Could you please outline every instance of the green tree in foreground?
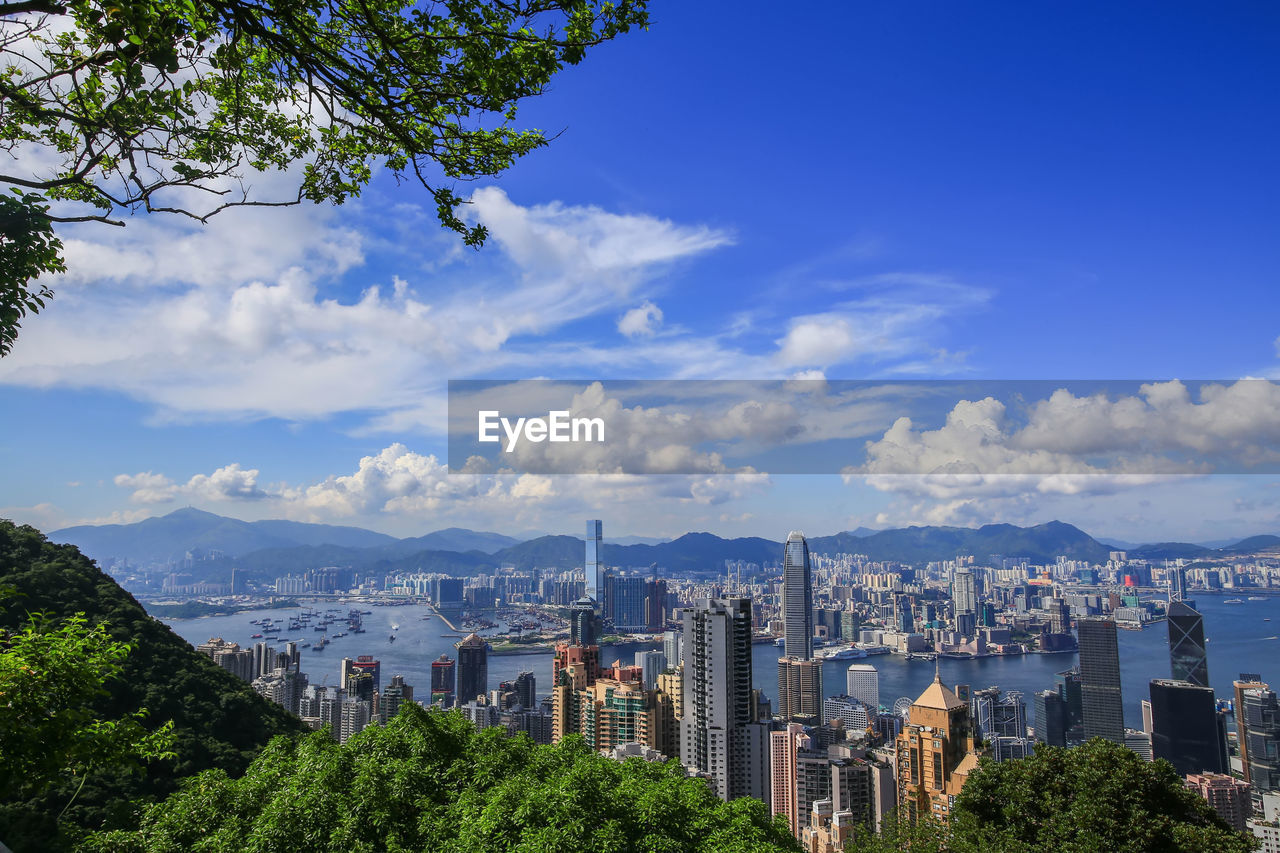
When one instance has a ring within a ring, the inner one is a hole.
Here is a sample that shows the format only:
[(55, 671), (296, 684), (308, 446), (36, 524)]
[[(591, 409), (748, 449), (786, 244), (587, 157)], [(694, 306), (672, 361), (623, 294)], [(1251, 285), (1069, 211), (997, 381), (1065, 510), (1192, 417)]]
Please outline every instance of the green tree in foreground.
[[(109, 638), (116, 649), (131, 648), (127, 657), (116, 657), (122, 674), (103, 682), (100, 692), (84, 681), (84, 710), (95, 721), (132, 721), (152, 732), (172, 721), (172, 757), (146, 759), (146, 773), (138, 773), (120, 765), (96, 765), (85, 775), (74, 778), (63, 772), (44, 793), (34, 793), (29, 787), (0, 786), (0, 839), (17, 853), (59, 851), (84, 829), (135, 827), (143, 806), (172, 794), (180, 780), (215, 766), (233, 775), (241, 774), (273, 736), (306, 731), (296, 716), (257, 695), (247, 683), (219, 667), (147, 613), (134, 599), (73, 546), (52, 544), (34, 528), (0, 520), (0, 587), (8, 587), (15, 596), (0, 607), (0, 632), (10, 637), (22, 636), (31, 626), (27, 611), (48, 614), (43, 627), (56, 630), (83, 612), (85, 629)], [(97, 665), (79, 658), (93, 655), (97, 639), (78, 649), (76, 656), (57, 658), (58, 666), (91, 670)], [(28, 693), (26, 702), (57, 702), (56, 684), (48, 696)], [(18, 750), (53, 747), (57, 741), (20, 743)], [(0, 769), (9, 765), (10, 747), (0, 744)], [(151, 712), (144, 721), (136, 715), (143, 707)]]
[(1072, 749), (1041, 746), (1031, 758), (996, 763), (985, 760), (967, 781), (953, 808), (949, 851), (1053, 852), (1058, 853), (1205, 853), (1243, 853), (1254, 849), (1254, 839), (1227, 826), (1198, 794), (1188, 789), (1169, 762), (1146, 762), (1130, 750), (1099, 738)]
[(106, 694), (105, 684), (123, 673), (122, 663), (131, 650), (128, 644), (114, 641), (102, 625), (90, 627), (82, 613), (60, 623), (39, 612), (20, 630), (11, 634), (0, 630), (0, 798), (40, 794), (54, 783), (69, 777), (83, 781), (93, 769), (116, 766), (140, 769), (144, 760), (172, 757), (173, 731), (169, 723), (152, 732), (143, 727), (144, 709), (119, 719), (100, 719), (90, 703)]
[(211, 770), (189, 781), (177, 794), (147, 810), (139, 831), (102, 833), (90, 840), (85, 849), (141, 853), (243, 850), (286, 853), (297, 851), (431, 851), (435, 853), (543, 853), (547, 851), (757, 853), (800, 850), (784, 823), (773, 820), (763, 802), (743, 798), (726, 804), (714, 796), (704, 780), (687, 778), (676, 763), (654, 764), (635, 759), (622, 763), (592, 753), (581, 738), (571, 737), (552, 747), (490, 729), (478, 733), (464, 717), (408, 705), (385, 727), (370, 727), (341, 746), (323, 732), (298, 740), (277, 737), (239, 780)]
[[(73, 0), (0, 0), (0, 149), (14, 155), (0, 178), (15, 194), (4, 203), (17, 209), (9, 229), (0, 221), (0, 268), (19, 271), (0, 288), (0, 356), (9, 350), (22, 314), (40, 309), (49, 292), (28, 287), (34, 274), (59, 270), (61, 245), (46, 227), (51, 222), (98, 221), (123, 226), (122, 215), (141, 210), (175, 213), (203, 221), (229, 206), (340, 202), (359, 193), (378, 167), (428, 188), (442, 224), (476, 246), (486, 238), (484, 227), (463, 222), (455, 182), (498, 174), (548, 141), (543, 131), (513, 127), (519, 103), (542, 92), (561, 67), (578, 64), (590, 48), (647, 23), (646, 0)], [(263, 197), (252, 189), (254, 173), (283, 170), (298, 165), (297, 188), (279, 197)]]

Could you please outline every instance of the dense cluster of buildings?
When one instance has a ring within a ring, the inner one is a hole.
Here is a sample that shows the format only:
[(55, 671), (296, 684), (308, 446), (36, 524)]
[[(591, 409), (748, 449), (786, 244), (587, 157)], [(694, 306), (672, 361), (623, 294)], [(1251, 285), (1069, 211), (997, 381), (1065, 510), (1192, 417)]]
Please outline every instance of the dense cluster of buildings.
[[(459, 710), (479, 728), (499, 727), (549, 744), (574, 734), (603, 755), (677, 761), (724, 799), (751, 796), (767, 802), (811, 852), (837, 851), (857, 827), (876, 827), (892, 811), (912, 821), (926, 814), (945, 821), (959, 792), (982, 757), (1003, 761), (1029, 756), (1039, 744), (1066, 748), (1099, 737), (1128, 747), (1148, 759), (1165, 759), (1229, 824), (1262, 837), (1265, 850), (1280, 848), (1280, 703), (1258, 674), (1241, 674), (1232, 702), (1219, 702), (1210, 685), (1203, 620), (1190, 597), (1188, 572), (1179, 562), (1155, 570), (1114, 553), (1104, 572), (1121, 582), (1120, 591), (1095, 589), (1098, 569), (1061, 559), (1053, 566), (1034, 568), (1015, 558), (980, 567), (971, 558), (930, 565), (922, 571), (849, 557), (812, 557), (801, 533), (789, 534), (775, 578), (743, 585), (740, 564), (714, 583), (660, 579), (655, 572), (620, 572), (604, 565), (601, 521), (588, 521), (584, 567), (579, 577), (510, 573), (478, 582), (432, 575), (400, 575), (389, 581), (397, 591), (424, 596), (441, 608), (516, 604), (523, 600), (558, 604), (567, 615), (569, 636), (554, 645), (549, 695), (539, 696), (532, 671), (489, 689), (487, 641), (473, 633), (431, 664), (430, 694), (418, 698), (399, 675), (382, 685), (379, 662), (370, 657), (345, 658), (338, 686), (309, 686), (292, 643), (281, 652), (260, 644), (249, 650), (216, 639), (198, 647), (264, 695), (344, 741), (366, 726), (389, 721), (406, 701)], [(881, 702), (878, 673), (872, 662), (852, 662), (841, 686), (823, 684), (823, 661), (895, 653), (938, 658), (1078, 649), (1079, 665), (1056, 674), (1054, 684), (1032, 694), (944, 684), (940, 675), (915, 699), (887, 709)], [(1170, 633), (1170, 677), (1151, 680), (1140, 728), (1125, 727), (1117, 628), (1149, 620), (1155, 609), (1131, 590), (1157, 580), (1168, 586), (1167, 601), (1156, 606)], [(662, 632), (662, 648), (640, 651), (633, 662), (601, 660), (601, 637), (616, 631)], [(781, 647), (774, 703), (752, 679), (752, 645), (778, 636)], [(332, 579), (306, 577), (307, 585)]]

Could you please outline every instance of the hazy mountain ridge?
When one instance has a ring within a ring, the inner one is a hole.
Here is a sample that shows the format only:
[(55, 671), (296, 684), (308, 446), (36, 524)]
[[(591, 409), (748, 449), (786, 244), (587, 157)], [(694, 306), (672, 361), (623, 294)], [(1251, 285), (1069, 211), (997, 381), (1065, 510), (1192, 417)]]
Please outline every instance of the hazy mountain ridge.
[(222, 551), (228, 558), (242, 558), (257, 551), (302, 547), (377, 550), (392, 559), (428, 550), (465, 552), (475, 550), (491, 553), (521, 541), (502, 534), (449, 527), (422, 536), (403, 539), (358, 527), (279, 520), (247, 522), (188, 507), (132, 524), (84, 525), (69, 527), (47, 534), (52, 541), (74, 545), (93, 559), (121, 558), (136, 562), (181, 560), (188, 551)]
[[(548, 535), (522, 541), (503, 534), (450, 527), (421, 536), (401, 539), (355, 527), (284, 521), (245, 522), (189, 508), (133, 524), (71, 527), (50, 534), (50, 539), (76, 545), (94, 558), (123, 557), (136, 562), (176, 559), (193, 549), (223, 551), (224, 558), (199, 562), (197, 572), (209, 580), (226, 581), (233, 566), (262, 579), (328, 565), (352, 566), (365, 571), (420, 571), (467, 575), (499, 567), (570, 569), (583, 565), (584, 541), (576, 536)], [(1073, 525), (1054, 521), (1029, 527), (995, 523), (977, 528), (919, 526), (882, 530), (864, 528), (808, 539), (812, 554), (858, 553), (877, 561), (913, 563), (953, 559), (971, 554), (981, 563), (996, 555), (1045, 563), (1059, 556), (1104, 563), (1115, 546), (1097, 540)], [(605, 538), (605, 559), (608, 565), (643, 569), (655, 564), (674, 574), (722, 571), (726, 559), (771, 566), (781, 563), (783, 542), (757, 537), (723, 538), (710, 533), (696, 532), (658, 543), (621, 544)], [(1280, 536), (1258, 535), (1216, 550), (1192, 543), (1155, 543), (1127, 549), (1130, 556), (1154, 560), (1174, 558), (1208, 559), (1280, 547)]]

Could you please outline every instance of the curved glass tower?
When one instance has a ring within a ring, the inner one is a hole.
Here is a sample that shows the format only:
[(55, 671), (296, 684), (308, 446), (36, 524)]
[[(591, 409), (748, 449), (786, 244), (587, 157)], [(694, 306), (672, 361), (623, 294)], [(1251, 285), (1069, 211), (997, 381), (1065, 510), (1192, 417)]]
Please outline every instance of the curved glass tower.
[(785, 547), (783, 585), (784, 655), (807, 661), (813, 657), (812, 591), (809, 553), (806, 540), (801, 532), (793, 531), (788, 536)]

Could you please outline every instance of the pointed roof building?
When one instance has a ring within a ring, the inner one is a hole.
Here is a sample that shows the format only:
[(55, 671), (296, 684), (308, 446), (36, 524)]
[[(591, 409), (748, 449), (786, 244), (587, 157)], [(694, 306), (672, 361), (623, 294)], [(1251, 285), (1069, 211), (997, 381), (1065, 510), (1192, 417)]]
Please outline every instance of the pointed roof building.
[(913, 717), (916, 708), (939, 710), (947, 712), (960, 708), (968, 708), (967, 703), (960, 699), (957, 694), (942, 683), (940, 672), (935, 671), (935, 679), (915, 701), (912, 706)]
[(970, 772), (977, 766), (976, 740), (968, 703), (942, 683), (940, 672), (936, 669), (934, 679), (909, 708), (907, 723), (896, 741), (897, 754), (899, 802), (903, 818), (912, 823), (929, 814), (940, 820), (947, 820), (954, 802)]

